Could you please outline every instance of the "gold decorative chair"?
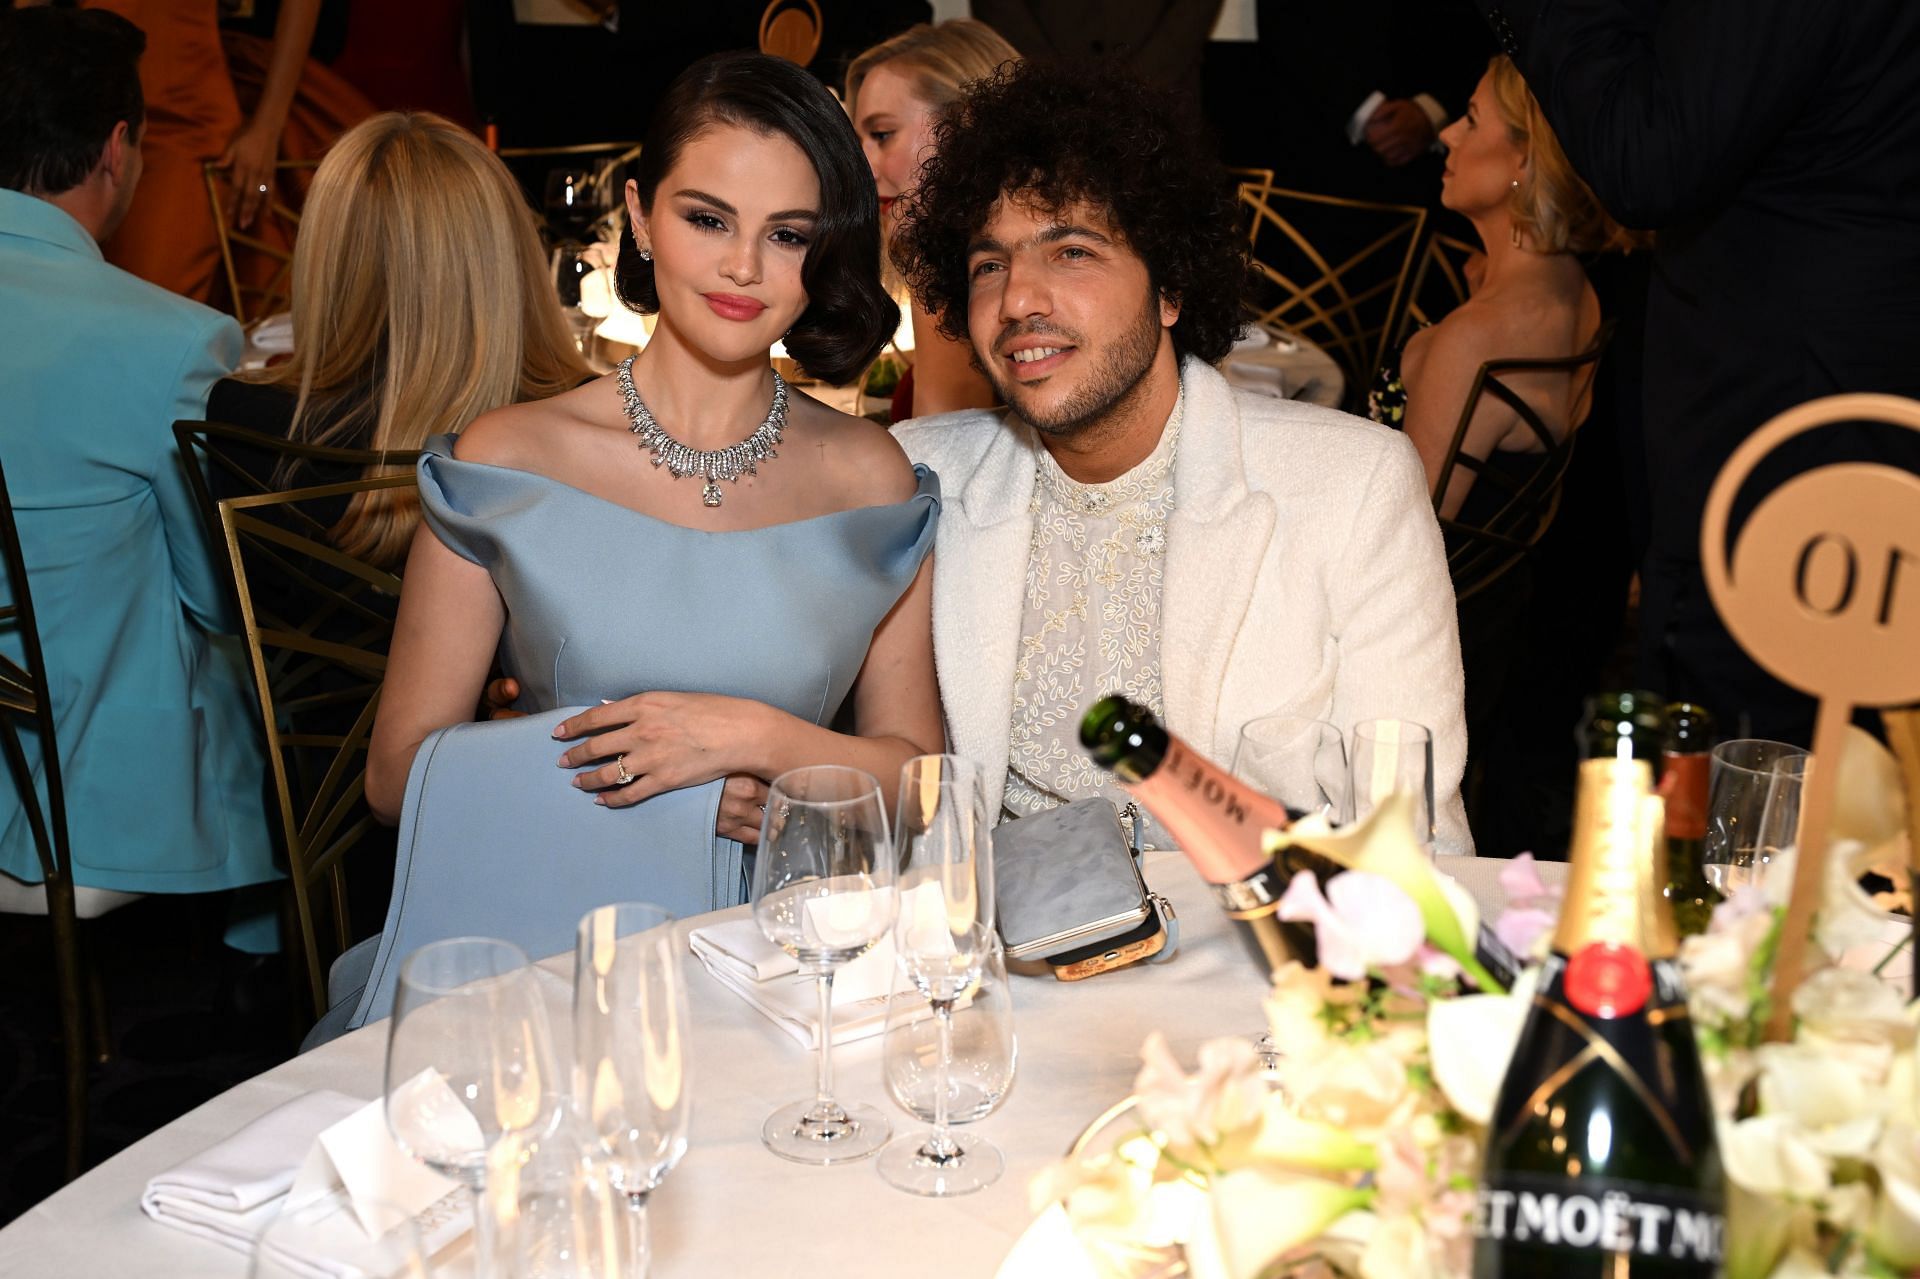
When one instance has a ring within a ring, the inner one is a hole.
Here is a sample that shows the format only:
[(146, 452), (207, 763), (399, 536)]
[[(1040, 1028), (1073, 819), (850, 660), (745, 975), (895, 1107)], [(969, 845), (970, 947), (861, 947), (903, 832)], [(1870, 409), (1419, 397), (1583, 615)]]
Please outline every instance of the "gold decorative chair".
[[(363, 802), (365, 759), (400, 593), (399, 572), (344, 553), (329, 538), (341, 510), (358, 495), (389, 491), (408, 496), (416, 490), (412, 452), (382, 454), (263, 441), (287, 455), (349, 466), (405, 466), (403, 472), (275, 492), (244, 466), (237, 468), (258, 491), (217, 501), (218, 542), (226, 547), (262, 718), (278, 837), (282, 843), (309, 1000), (315, 1017), (327, 1010), (326, 965), (356, 940), (348, 889), (348, 864), (375, 855), (388, 838)], [(175, 428), (190, 475), (204, 500), (207, 490), (199, 468), (235, 470), (232, 451), (239, 436), (251, 447), (264, 443), (258, 435), (220, 424), (181, 422)]]
[(772, 0), (764, 10), (759, 29), (758, 44), (761, 52), (787, 60), (803, 67), (808, 66), (817, 53), (821, 43), (824, 24), (822, 11), (816, 0)]
[[(1467, 470), (1475, 476), (1474, 485), (1495, 487), (1505, 498), (1482, 523), (1472, 524), (1445, 517), (1438, 519), (1448, 543), (1448, 566), (1458, 600), (1464, 601), (1485, 590), (1530, 554), (1554, 520), (1583, 413), (1557, 440), (1540, 416), (1504, 378), (1517, 373), (1561, 373), (1587, 381), (1580, 398), (1591, 397), (1593, 377), (1615, 325), (1606, 322), (1586, 352), (1559, 359), (1508, 359), (1487, 361), (1477, 372), (1433, 487), (1436, 511), (1457, 470)], [(1520, 477), (1502, 471), (1463, 451), (1463, 443), (1474, 415), (1486, 395), (1498, 399), (1517, 414), (1543, 446), (1536, 464)]]
[[(106, 1060), (107, 1033), (100, 990), (84, 960), (79, 922), (137, 899), (137, 895), (74, 886), (64, 790), (45, 663), (28, 578), (4, 474), (0, 469), (0, 559), (4, 564), (9, 598), (0, 609), (0, 629), (14, 633), (22, 653), (20, 662), (0, 653), (0, 743), (33, 840), (44, 883), (33, 887), (9, 880), (0, 913), (47, 916), (53, 940), (55, 985), (60, 1012), (66, 1098), (65, 1173), (68, 1181), (79, 1175), (85, 1161), (90, 1030), (95, 1060)], [(23, 727), (37, 736), (40, 753), (38, 781), (20, 739)]]
[[(187, 463), (186, 474), (215, 546), (220, 545), (223, 537), (217, 505), (219, 496), (255, 496), (283, 491), (287, 487), (311, 488), (322, 482), (343, 482), (368, 476), (411, 473), (419, 455), (417, 450), (370, 450), (306, 444), (231, 425), (182, 419), (173, 428), (180, 457)], [(311, 510), (291, 509), (283, 513), (303, 536), (323, 538), (336, 520), (319, 521)], [(314, 478), (295, 472), (296, 485), (281, 485), (275, 481), (283, 462), (304, 464), (318, 473)]]
[(317, 159), (276, 162), (272, 188), (258, 215), (254, 228), (242, 231), (229, 223), (227, 204), (232, 194), (223, 172), (211, 163), (203, 165), (203, 174), (212, 212), (233, 314), (244, 329), (269, 316), (288, 309), (290, 303), (293, 248), (300, 220), (300, 208)]
[(1339, 363), (1347, 381), (1347, 401), (1358, 403), (1380, 358), (1387, 338), (1397, 331), (1406, 303), (1409, 278), (1423, 239), (1427, 214), (1419, 207), (1376, 203), (1278, 188), (1268, 170), (1239, 170), (1246, 177), (1237, 187), (1256, 281), (1248, 304), (1253, 321), (1272, 332), (1300, 334), (1319, 345)]

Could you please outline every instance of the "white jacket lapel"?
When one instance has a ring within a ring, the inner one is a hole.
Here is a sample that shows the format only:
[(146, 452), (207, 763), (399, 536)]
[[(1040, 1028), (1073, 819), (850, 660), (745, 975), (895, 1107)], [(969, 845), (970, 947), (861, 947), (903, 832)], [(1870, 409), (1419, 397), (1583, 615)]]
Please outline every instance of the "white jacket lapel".
[(962, 490), (958, 508), (943, 514), (935, 556), (934, 601), (937, 667), (953, 750), (978, 762), (984, 769), (990, 812), (998, 813), (1007, 766), (1014, 679), (1023, 620), (1024, 587), (1032, 532), (1031, 502), (1038, 445), (1028, 427), (1007, 423), (993, 440)]
[(1239, 412), (1228, 384), (1214, 369), (1191, 357), (1183, 362), (1183, 422), (1174, 465), (1175, 508), (1169, 527), (1162, 613), (1161, 661), (1168, 727), (1225, 763), (1232, 744), (1215, 741), (1221, 688), (1274, 528), (1277, 510), (1268, 494), (1248, 490), (1241, 450)]

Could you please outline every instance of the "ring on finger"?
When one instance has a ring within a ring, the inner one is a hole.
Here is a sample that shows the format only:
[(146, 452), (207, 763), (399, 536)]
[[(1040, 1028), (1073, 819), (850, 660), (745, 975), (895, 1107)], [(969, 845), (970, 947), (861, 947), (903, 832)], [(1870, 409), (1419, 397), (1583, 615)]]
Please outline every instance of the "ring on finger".
[(634, 775), (629, 773), (624, 762), (625, 754), (616, 755), (616, 781), (618, 785), (625, 786), (636, 780)]

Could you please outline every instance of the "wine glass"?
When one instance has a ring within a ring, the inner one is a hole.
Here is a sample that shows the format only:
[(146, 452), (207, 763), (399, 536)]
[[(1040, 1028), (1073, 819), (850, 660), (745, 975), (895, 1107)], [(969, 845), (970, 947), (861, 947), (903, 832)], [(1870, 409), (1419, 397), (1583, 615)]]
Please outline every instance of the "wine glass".
[(691, 1107), (688, 997), (671, 914), (650, 903), (624, 903), (600, 907), (585, 915), (578, 926), (573, 1013), (575, 1054), (573, 1095), (576, 1113), (599, 1141), (613, 1186), (622, 1193), (630, 1215), (629, 1232), (634, 1274), (645, 1274), (648, 1248), (646, 1209), (648, 1198), (686, 1152)]
[(592, 169), (581, 167), (563, 167), (550, 170), (545, 180), (544, 205), (547, 224), (554, 241), (580, 241), (588, 239), (595, 224), (607, 209), (605, 187)]
[(379, 1234), (370, 1236), (344, 1196), (331, 1195), (279, 1212), (254, 1244), (249, 1272), (251, 1279), (309, 1279), (330, 1263), (329, 1273), (354, 1273), (390, 1279), (429, 1279), (431, 1248), (413, 1218), (391, 1203), (376, 1201), (365, 1205), (368, 1216), (379, 1225)]
[(899, 904), (894, 940), (899, 967), (934, 1008), (937, 1036), (933, 1131), (897, 1140), (881, 1153), (879, 1172), (890, 1184), (913, 1193), (934, 1196), (962, 1195), (993, 1183), (1005, 1168), (1002, 1154), (985, 1140), (955, 1138), (948, 1124), (954, 1007), (979, 984), (993, 934), (993, 892), (990, 830), (979, 767), (953, 755), (928, 755), (909, 760), (902, 768), (896, 834)]
[[(1739, 739), (1718, 744), (1711, 752), (1709, 768), (1709, 813), (1702, 865), (1708, 881), (1725, 894), (1758, 878), (1773, 849), (1762, 844), (1761, 828), (1771, 802), (1787, 803), (1787, 794), (1776, 791), (1776, 768), (1784, 762), (1789, 767), (1784, 785), (1791, 790), (1796, 820), (1798, 791), (1795, 779), (1804, 778), (1803, 761), (1809, 753), (1796, 745), (1760, 739)], [(1794, 842), (1791, 824), (1786, 831), (1786, 843)]]
[(1753, 876), (1757, 882), (1764, 882), (1773, 861), (1783, 852), (1796, 847), (1803, 794), (1806, 782), (1816, 762), (1810, 754), (1784, 755), (1772, 764), (1760, 818), (1756, 831)]
[(884, 1145), (891, 1128), (877, 1108), (863, 1104), (841, 1105), (832, 1097), (832, 982), (834, 969), (872, 948), (892, 928), (896, 908), (894, 867), (880, 787), (871, 774), (843, 766), (811, 766), (784, 773), (770, 785), (759, 848), (754, 860), (753, 915), (764, 936), (797, 958), (800, 971), (815, 978), (819, 1000), (818, 1065), (815, 1097), (778, 1108), (763, 1125), (763, 1141), (774, 1154), (799, 1162), (826, 1166), (868, 1157)]
[(385, 1076), (385, 1110), (392, 1137), (415, 1159), (469, 1188), (474, 1206), (476, 1270), (489, 1275), (493, 1263), (492, 1219), (481, 1203), (488, 1149), (505, 1134), (541, 1126), (553, 1116), (552, 1098), (557, 1082), (545, 1011), (528, 958), (517, 946), (493, 938), (461, 937), (432, 943), (412, 953), (401, 966), (390, 1027)]
[(1348, 766), (1344, 741), (1337, 727), (1325, 721), (1288, 715), (1270, 715), (1249, 720), (1241, 730), (1231, 769), (1234, 775), (1285, 806), (1294, 819), (1317, 813), (1331, 824), (1338, 824), (1346, 816), (1348, 792)]
[(1405, 792), (1415, 799), (1414, 828), (1423, 848), (1431, 851), (1434, 823), (1434, 795), (1432, 735), (1428, 727), (1409, 721), (1386, 718), (1359, 721), (1353, 728), (1349, 801), (1350, 820), (1363, 820), (1388, 794)]
[(588, 251), (576, 241), (564, 240), (554, 248), (551, 261), (552, 281), (558, 301), (570, 327), (575, 347), (584, 355), (590, 355), (590, 345), (598, 321), (582, 309), (582, 290), (585, 280), (597, 269), (589, 257)]
[(489, 1152), (488, 1202), (495, 1216), (497, 1268), (492, 1279), (644, 1279), (648, 1259), (644, 1242), (644, 1215), (636, 1215), (615, 1183), (622, 1173), (575, 1105), (563, 1105), (555, 1122), (541, 1128), (507, 1134)]
[[(1013, 1019), (1012, 989), (1007, 977), (1003, 949), (997, 934), (991, 934), (979, 979), (964, 1002), (956, 1005), (951, 1021), (949, 1059), (944, 1063), (948, 1123), (976, 1122), (997, 1109), (1010, 1091), (1017, 1068), (1018, 1048)], [(921, 994), (902, 973), (898, 973), (889, 1007), (883, 1047), (883, 1074), (890, 1095), (900, 1107), (925, 1124), (936, 1122), (935, 1098), (943, 1068), (938, 1022), (930, 1016)]]

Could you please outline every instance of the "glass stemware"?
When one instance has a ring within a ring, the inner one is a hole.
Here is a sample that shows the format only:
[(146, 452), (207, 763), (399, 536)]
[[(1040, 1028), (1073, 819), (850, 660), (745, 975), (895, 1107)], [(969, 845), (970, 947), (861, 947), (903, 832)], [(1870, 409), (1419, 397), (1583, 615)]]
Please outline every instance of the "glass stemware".
[(489, 1149), (504, 1135), (543, 1126), (553, 1115), (552, 1097), (558, 1084), (545, 1012), (530, 963), (520, 948), (494, 938), (464, 937), (434, 942), (412, 953), (401, 967), (390, 1026), (385, 1075), (385, 1111), (392, 1136), (412, 1157), (467, 1187), (473, 1200), (476, 1271), (491, 1275), (494, 1259), (491, 1216), (482, 1202)]
[[(1013, 1019), (1013, 1000), (1000, 939), (991, 933), (979, 980), (964, 1002), (955, 1006), (950, 1028), (950, 1058), (945, 1064), (948, 1123), (960, 1124), (978, 1121), (997, 1109), (1011, 1089), (1017, 1069), (1018, 1048)], [(937, 1021), (928, 1015), (921, 994), (903, 974), (897, 974), (889, 1009), (883, 1045), (883, 1073), (890, 1096), (904, 1110), (925, 1124), (936, 1122), (936, 1094), (942, 1069)]]
[(753, 915), (764, 936), (797, 959), (801, 973), (814, 977), (820, 1002), (816, 1096), (778, 1108), (763, 1126), (763, 1141), (773, 1153), (798, 1162), (827, 1165), (865, 1158), (878, 1150), (891, 1132), (887, 1121), (875, 1106), (839, 1103), (832, 1097), (832, 980), (836, 968), (871, 949), (892, 927), (896, 912), (895, 872), (881, 790), (871, 774), (841, 766), (813, 766), (782, 774), (770, 787), (754, 870)]
[(1352, 735), (1349, 819), (1357, 822), (1367, 816), (1378, 803), (1394, 792), (1408, 792), (1415, 800), (1414, 827), (1423, 847), (1431, 852), (1434, 824), (1434, 777), (1432, 735), (1429, 729), (1415, 722), (1395, 719), (1362, 720), (1354, 726)]
[(978, 766), (950, 754), (911, 759), (902, 769), (896, 835), (900, 906), (894, 932), (897, 963), (934, 1010), (937, 1038), (933, 1128), (929, 1133), (901, 1138), (881, 1153), (880, 1175), (897, 1188), (929, 1196), (961, 1195), (993, 1183), (1005, 1168), (999, 1150), (982, 1139), (954, 1137), (949, 1125), (954, 1008), (977, 987), (992, 945), (994, 912), (990, 828)]
[(633, 1213), (616, 1183), (621, 1173), (575, 1106), (562, 1104), (555, 1121), (543, 1128), (507, 1134), (490, 1150), (487, 1198), (495, 1216), (497, 1269), (491, 1272), (492, 1279), (644, 1279), (648, 1259), (642, 1237), (645, 1216)]
[(1337, 726), (1324, 721), (1287, 715), (1274, 715), (1252, 718), (1242, 727), (1231, 768), (1233, 775), (1283, 804), (1295, 818), (1319, 813), (1336, 826), (1345, 819), (1348, 807), (1348, 765), (1344, 740)]
[(1794, 745), (1761, 739), (1739, 739), (1715, 745), (1710, 756), (1708, 829), (1705, 838), (1703, 868), (1708, 881), (1724, 893), (1759, 879), (1775, 851), (1794, 842), (1800, 789), (1809, 752)]
[(582, 918), (577, 931), (573, 1019), (575, 1053), (573, 1091), (576, 1114), (598, 1140), (613, 1186), (623, 1195), (631, 1218), (628, 1231), (634, 1276), (646, 1273), (648, 1258), (646, 1201), (686, 1152), (691, 1108), (688, 998), (671, 914), (650, 903), (624, 903), (599, 907)]

